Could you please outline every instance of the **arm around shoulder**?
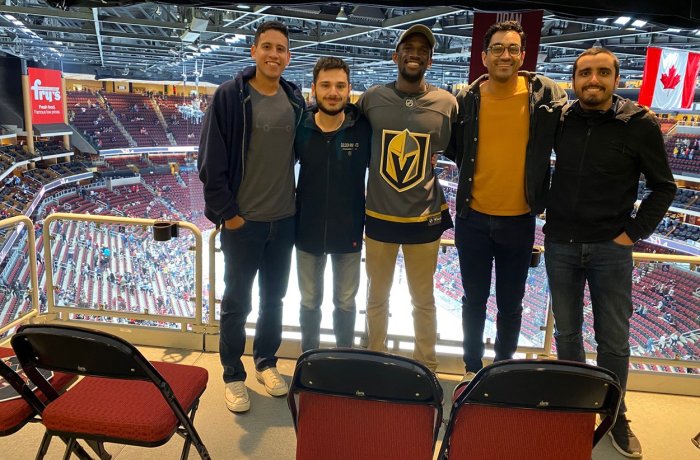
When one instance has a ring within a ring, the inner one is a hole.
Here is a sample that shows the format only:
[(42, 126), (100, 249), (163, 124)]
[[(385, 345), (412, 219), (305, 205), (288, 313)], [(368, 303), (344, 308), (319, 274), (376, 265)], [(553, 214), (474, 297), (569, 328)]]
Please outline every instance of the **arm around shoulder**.
[(544, 86), (548, 91), (545, 91), (545, 99), (548, 94), (551, 100), (543, 102), (551, 102), (551, 107), (560, 109), (564, 107), (568, 101), (568, 96), (565, 90), (558, 84), (553, 80), (547, 77), (542, 76), (538, 76)]
[(448, 145), (443, 154), (445, 157), (454, 162), (459, 166), (463, 154), (461, 146), (464, 146), (464, 124), (463, 120), (465, 115), (464, 102), (466, 96), (466, 92), (463, 88), (456, 97), (456, 107), (454, 115), (451, 119), (451, 133)]

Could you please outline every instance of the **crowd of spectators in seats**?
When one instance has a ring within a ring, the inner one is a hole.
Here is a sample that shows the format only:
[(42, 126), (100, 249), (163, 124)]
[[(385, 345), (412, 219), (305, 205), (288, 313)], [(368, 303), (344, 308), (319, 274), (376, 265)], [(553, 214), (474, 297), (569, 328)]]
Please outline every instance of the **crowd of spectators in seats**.
[(128, 142), (119, 130), (110, 117), (111, 105), (106, 101), (103, 106), (99, 104), (101, 94), (88, 91), (67, 91), (67, 102), (69, 109), (69, 121), (83, 137), (97, 149), (106, 148), (112, 148), (128, 146)]
[(64, 153), (67, 153), (67, 150), (63, 144), (62, 139), (56, 139), (49, 141), (38, 141), (34, 143), (35, 152), (37, 156), (47, 156), (56, 155)]
[[(151, 92), (140, 94), (80, 91), (68, 91), (69, 121), (97, 149), (129, 146), (129, 143), (110, 117), (110, 112), (132, 138), (137, 146), (146, 147), (172, 145), (167, 135), (171, 135), (176, 145), (198, 145), (201, 128), (201, 119), (210, 99), (208, 95), (186, 98), (175, 96), (165, 96)], [(182, 110), (178, 107), (193, 108), (190, 110)], [(192, 117), (191, 113), (199, 114)]]
[[(190, 299), (194, 289), (194, 259), (188, 248), (191, 239), (183, 235), (183, 239), (175, 239), (166, 245), (153, 241), (150, 233), (140, 228), (114, 225), (97, 225), (91, 223), (58, 222), (51, 230), (56, 242), (53, 251), (55, 255), (56, 282), (55, 295), (59, 304), (75, 304), (84, 308), (95, 308), (100, 305), (107, 310), (142, 312), (181, 316), (193, 316), (193, 309)], [(76, 238), (61, 238), (58, 234), (76, 235)]]
[(684, 134), (672, 136), (667, 142), (666, 147), (670, 166), (674, 173), (696, 175), (700, 175), (700, 135)]
[(209, 96), (203, 95), (194, 97), (170, 96), (159, 96), (154, 99), (160, 110), (167, 125), (166, 131), (172, 135), (178, 145), (198, 145), (201, 129), (201, 123), (203, 115), (209, 102)]
[(672, 207), (683, 209), (687, 209), (696, 211), (700, 211), (700, 191), (691, 189), (679, 188), (673, 203)]
[(687, 159), (692, 160), (697, 157), (700, 152), (700, 142), (698, 138), (691, 138), (686, 137), (682, 138), (675, 138), (675, 143), (671, 152), (673, 158)]
[[(700, 211), (700, 190), (697, 190), (689, 188), (684, 188), (678, 187), (675, 198), (671, 206), (676, 208), (689, 210)], [(649, 192), (645, 185), (645, 181), (640, 181), (638, 192), (638, 200), (641, 200)]]
[(678, 217), (673, 217), (670, 215), (666, 215), (658, 225), (655, 233), (659, 234), (667, 238), (673, 239), (694, 244), (700, 241), (700, 226), (682, 222)]
[(0, 189), (0, 211), (3, 217), (11, 217), (17, 215), (23, 214), (25, 210), (37, 194), (40, 188), (40, 184), (25, 177), (11, 175), (5, 178)]
[(105, 101), (109, 102), (111, 109), (118, 120), (137, 144), (142, 147), (165, 146), (171, 145), (166, 134), (165, 128), (158, 116), (155, 106), (155, 100), (146, 94), (120, 93), (112, 93), (104, 92), (100, 94)]

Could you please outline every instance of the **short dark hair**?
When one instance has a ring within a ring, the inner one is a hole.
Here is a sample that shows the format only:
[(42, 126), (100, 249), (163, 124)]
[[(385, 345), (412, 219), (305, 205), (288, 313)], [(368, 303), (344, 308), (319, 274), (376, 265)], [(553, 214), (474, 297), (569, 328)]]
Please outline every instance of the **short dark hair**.
[(572, 77), (575, 78), (578, 62), (582, 57), (587, 56), (594, 56), (600, 54), (607, 54), (613, 58), (615, 74), (615, 78), (619, 77), (619, 73), (620, 65), (619, 60), (615, 54), (606, 48), (600, 47), (592, 47), (582, 52), (576, 59), (573, 65), (573, 70)]
[(487, 49), (494, 34), (498, 32), (502, 32), (513, 31), (518, 33), (520, 37), (521, 41), (521, 49), (525, 50), (526, 42), (526, 35), (520, 23), (516, 21), (511, 20), (496, 23), (489, 27), (487, 31), (484, 36), (484, 41), (483, 50), (485, 53)]
[(319, 73), (323, 70), (342, 69), (346, 73), (348, 78), (348, 83), (350, 80), (350, 71), (349, 67), (346, 62), (339, 58), (335, 57), (320, 57), (317, 61), (314, 67), (313, 72), (313, 82), (316, 83)]
[(259, 41), (261, 34), (267, 31), (272, 30), (276, 30), (283, 34), (289, 42), (289, 34), (288, 27), (283, 23), (279, 21), (274, 20), (272, 21), (267, 21), (262, 23), (257, 29), (254, 36), (254, 44), (257, 45)]

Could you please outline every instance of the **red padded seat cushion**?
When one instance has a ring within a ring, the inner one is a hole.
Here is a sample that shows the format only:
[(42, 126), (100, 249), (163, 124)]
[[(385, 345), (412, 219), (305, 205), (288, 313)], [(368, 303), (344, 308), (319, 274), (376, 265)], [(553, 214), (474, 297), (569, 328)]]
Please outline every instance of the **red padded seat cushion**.
[[(19, 397), (11, 400), (0, 402), (0, 435), (8, 435), (14, 432), (23, 426), (35, 413), (33, 409), (23, 398)], [(60, 392), (76, 378), (73, 374), (54, 373), (54, 375), (49, 382)], [(0, 347), (0, 357), (5, 357), (14, 356), (14, 351), (10, 348)], [(46, 401), (45, 397), (41, 391), (36, 392), (41, 401)], [(5, 381), (0, 376), (0, 381)]]
[(450, 460), (469, 459), (492, 460), (590, 460), (595, 426), (595, 413), (577, 413), (519, 409), (476, 405), (465, 405), (460, 408), (450, 440), (449, 455)]
[(297, 459), (310, 460), (346, 460), (369, 459), (396, 460), (432, 460), (434, 445), (435, 408), (425, 405), (393, 403), (364, 400), (305, 392), (299, 392), (297, 435)]
[[(128, 380), (84, 377), (72, 389), (46, 407), (43, 416), (43, 423), (49, 431), (80, 434), (84, 437), (91, 437), (130, 441), (131, 443), (158, 444), (167, 441), (172, 435), (180, 423), (158, 389), (150, 381)], [(154, 366), (170, 385), (177, 399), (186, 413), (207, 387), (208, 372), (200, 367), (159, 362), (152, 362)]]

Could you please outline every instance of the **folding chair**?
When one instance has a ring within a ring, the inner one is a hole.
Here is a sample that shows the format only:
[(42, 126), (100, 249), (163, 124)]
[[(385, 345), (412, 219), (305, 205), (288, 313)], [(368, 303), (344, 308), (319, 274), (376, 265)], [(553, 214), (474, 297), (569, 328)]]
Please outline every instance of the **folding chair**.
[(309, 350), (298, 359), (288, 398), (288, 403), (292, 414), (297, 437), (297, 459), (310, 460), (332, 459), (339, 460), (374, 459), (393, 460), (432, 460), (436, 440), (442, 421), (442, 389), (434, 374), (420, 363), (400, 356), (354, 349)]
[[(40, 417), (47, 430), (36, 457), (43, 458), (54, 435), (69, 440), (64, 458), (69, 458), (78, 439), (85, 439), (92, 447), (99, 446), (98, 453), (103, 460), (111, 457), (102, 448), (102, 442), (108, 442), (149, 447), (159, 446), (169, 441), (176, 432), (185, 439), (181, 459), (187, 458), (192, 443), (203, 459), (210, 459), (209, 454), (192, 423), (201, 397), (206, 387), (208, 375), (206, 370), (195, 366), (156, 362), (149, 363), (136, 348), (121, 338), (105, 333), (77, 327), (52, 325), (27, 325), (19, 328), (10, 342), (27, 376), (48, 399)], [(37, 369), (43, 369), (86, 376), (61, 396)]]
[[(41, 407), (42, 402), (46, 402), (46, 398), (39, 390), (35, 393), (17, 373), (1, 359), (15, 356), (14, 351), (10, 348), (0, 347), (0, 386), (3, 392), (0, 402), (0, 436), (7, 436), (14, 433), (20, 429), (27, 423), (31, 421), (39, 421), (36, 417), (38, 413), (37, 407)], [(60, 373), (54, 373), (50, 381), (56, 391), (61, 392), (76, 379), (75, 375)], [(8, 397), (10, 386), (17, 393), (17, 397)]]
[[(0, 351), (0, 387), (0, 436), (5, 436), (13, 434), (29, 422), (40, 422), (38, 415), (42, 411), (47, 398), (36, 387), (32, 387), (20, 376), (21, 370), (17, 368), (13, 349), (2, 347)], [(52, 382), (52, 386), (61, 392), (78, 378), (74, 375), (61, 373), (48, 373)], [(88, 459), (92, 458), (78, 445), (74, 445), (73, 450), (80, 459)], [(8, 358), (13, 361), (8, 365), (3, 358)], [(64, 442), (68, 445), (69, 439), (63, 438)]]
[[(469, 384), (457, 389), (457, 394), (438, 458), (453, 460), (467, 459), (552, 460), (590, 460), (593, 446), (609, 431), (615, 420), (621, 399), (621, 390), (615, 374), (605, 369), (577, 362), (542, 360), (514, 360), (498, 362), (481, 370)], [(600, 414), (603, 421), (595, 428), (596, 414)]]

